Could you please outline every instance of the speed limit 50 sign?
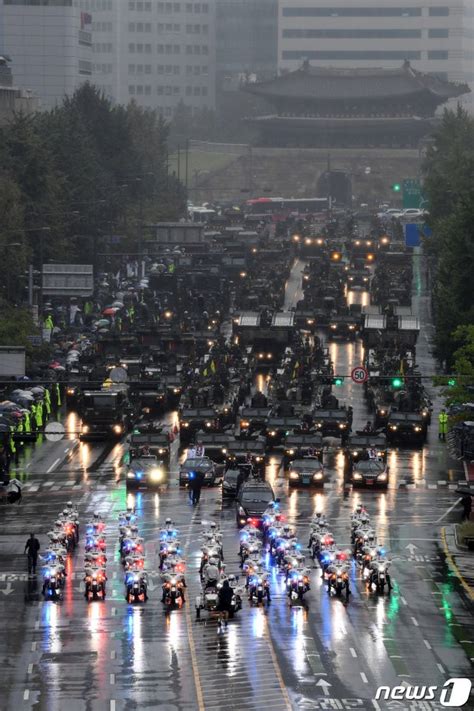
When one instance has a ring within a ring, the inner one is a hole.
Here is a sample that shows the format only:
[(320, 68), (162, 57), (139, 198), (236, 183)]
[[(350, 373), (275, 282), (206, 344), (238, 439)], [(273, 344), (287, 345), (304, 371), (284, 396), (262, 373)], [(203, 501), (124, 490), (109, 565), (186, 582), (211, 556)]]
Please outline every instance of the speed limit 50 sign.
[(365, 383), (368, 379), (368, 371), (362, 366), (358, 366), (353, 369), (351, 373), (351, 378), (354, 383), (361, 384)]

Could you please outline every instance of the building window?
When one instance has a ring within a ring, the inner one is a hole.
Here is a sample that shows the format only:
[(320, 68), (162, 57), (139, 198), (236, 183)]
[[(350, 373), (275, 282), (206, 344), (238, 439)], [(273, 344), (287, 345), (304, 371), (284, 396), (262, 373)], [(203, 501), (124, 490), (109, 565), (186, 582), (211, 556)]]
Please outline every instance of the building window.
[(174, 86), (173, 89), (173, 93), (174, 95), (178, 95), (180, 92), (180, 88), (178, 86)]
[(174, 65), (173, 70), (173, 74), (175, 75), (179, 75), (180, 73), (180, 66), (178, 65)]
[(421, 16), (421, 8), (389, 7), (294, 7), (283, 7), (282, 14), (286, 17), (366, 17), (374, 16), (379, 17), (396, 17)]
[(204, 13), (208, 13), (209, 9), (208, 3), (202, 3), (202, 12)]
[(430, 7), (429, 10), (429, 15), (432, 16), (449, 16), (450, 12), (449, 7)]
[(449, 30), (444, 28), (439, 28), (437, 29), (429, 29), (428, 32), (428, 37), (431, 38), (448, 38), (449, 36)]
[(133, 85), (129, 85), (128, 89), (129, 93), (129, 95), (135, 95), (135, 86)]
[(444, 50), (435, 50), (431, 51), (428, 51), (428, 59), (431, 60), (447, 60), (448, 58), (448, 51)]
[(421, 52), (405, 50), (399, 51), (385, 51), (381, 50), (365, 51), (327, 51), (305, 50), (287, 50), (282, 52), (282, 59), (293, 60), (313, 59), (324, 60), (402, 60), (406, 59), (413, 60), (421, 60)]
[(354, 39), (374, 39), (397, 38), (421, 38), (421, 30), (415, 30), (395, 29), (393, 30), (377, 29), (284, 29), (282, 35), (285, 38), (313, 38)]
[(134, 64), (129, 64), (128, 66), (128, 70), (129, 74), (135, 74), (136, 69), (136, 65)]
[(158, 74), (164, 74), (164, 65), (157, 65), (157, 70)]

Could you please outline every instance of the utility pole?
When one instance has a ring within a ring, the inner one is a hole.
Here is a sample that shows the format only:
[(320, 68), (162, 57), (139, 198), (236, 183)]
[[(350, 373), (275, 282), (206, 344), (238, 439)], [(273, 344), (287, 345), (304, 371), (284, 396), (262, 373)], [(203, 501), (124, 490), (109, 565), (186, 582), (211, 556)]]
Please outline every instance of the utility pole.
[(188, 179), (189, 157), (189, 138), (187, 138), (186, 141), (185, 165), (185, 182), (186, 196), (187, 198), (188, 190)]

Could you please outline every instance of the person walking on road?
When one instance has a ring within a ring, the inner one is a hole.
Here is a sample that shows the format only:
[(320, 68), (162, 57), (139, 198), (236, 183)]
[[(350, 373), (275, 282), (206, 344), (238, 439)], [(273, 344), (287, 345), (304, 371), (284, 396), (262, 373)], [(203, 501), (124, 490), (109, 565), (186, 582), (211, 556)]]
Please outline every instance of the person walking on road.
[(467, 494), (463, 496), (462, 501), (463, 511), (462, 520), (465, 521), (469, 521), (470, 519), (472, 508), (472, 499), (471, 495)]
[(191, 496), (191, 500), (193, 505), (197, 505), (200, 499), (201, 491), (203, 484), (203, 475), (200, 471), (196, 471), (194, 478), (190, 482)]
[(446, 441), (447, 428), (448, 420), (448, 416), (444, 407), (439, 414), (438, 418), (439, 424), (439, 439), (442, 441)]
[(38, 555), (40, 548), (40, 544), (34, 533), (30, 533), (30, 536), (25, 545), (24, 552), (28, 554), (28, 574), (31, 575), (36, 573), (36, 567)]

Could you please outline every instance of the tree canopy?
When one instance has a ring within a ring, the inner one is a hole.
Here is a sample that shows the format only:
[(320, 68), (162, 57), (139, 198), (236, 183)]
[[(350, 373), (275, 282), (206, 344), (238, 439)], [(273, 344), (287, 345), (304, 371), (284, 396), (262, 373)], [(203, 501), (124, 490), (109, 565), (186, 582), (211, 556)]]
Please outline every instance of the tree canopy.
[(474, 272), (474, 238), (473, 233), (474, 199), (474, 119), (459, 106), (456, 111), (445, 111), (441, 125), (434, 135), (434, 142), (428, 153), (425, 165), (425, 178), (424, 189), (429, 201), (430, 219), (433, 236), (426, 240), (425, 249), (434, 259), (435, 268), (434, 275), (433, 300), (436, 327), (435, 342), (437, 356), (450, 370), (455, 362), (455, 352), (460, 345), (455, 333), (460, 334), (458, 327), (474, 324), (474, 290), (472, 286), (472, 276)]

